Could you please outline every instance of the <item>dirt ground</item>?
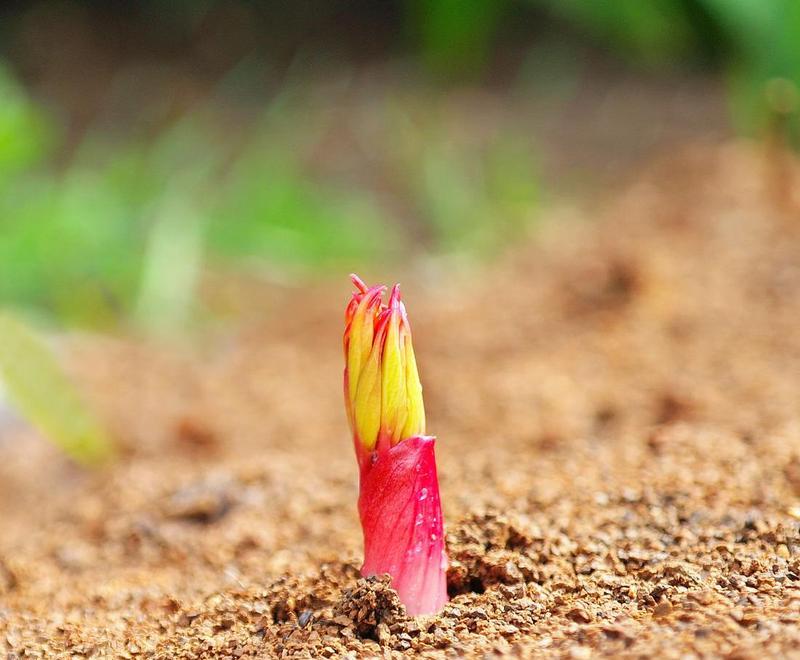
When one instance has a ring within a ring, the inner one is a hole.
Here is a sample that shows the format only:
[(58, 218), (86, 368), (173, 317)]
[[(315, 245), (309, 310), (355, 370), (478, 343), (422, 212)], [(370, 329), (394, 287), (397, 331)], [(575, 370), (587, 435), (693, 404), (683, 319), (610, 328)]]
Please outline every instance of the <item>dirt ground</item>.
[(73, 337), (64, 347), (73, 370), (125, 448), (121, 460), (98, 475), (81, 472), (21, 426), (4, 427), (0, 448), (0, 648), (7, 657), (233, 658), (274, 657), (657, 657), (800, 658), (800, 415), (800, 175), (795, 164), (744, 144), (695, 147), (659, 161), (613, 197), (592, 222), (574, 212), (558, 211), (536, 240), (481, 277), (431, 275), (404, 278), (432, 433), (436, 434), (451, 567), (448, 580), (452, 600), (439, 617), (408, 619), (384, 581), (359, 579), (360, 535), (356, 511), (356, 468), (341, 402), (341, 322), (349, 290), (347, 278), (308, 290), (275, 290), (262, 295), (263, 321), (206, 348), (163, 347), (95, 337)]

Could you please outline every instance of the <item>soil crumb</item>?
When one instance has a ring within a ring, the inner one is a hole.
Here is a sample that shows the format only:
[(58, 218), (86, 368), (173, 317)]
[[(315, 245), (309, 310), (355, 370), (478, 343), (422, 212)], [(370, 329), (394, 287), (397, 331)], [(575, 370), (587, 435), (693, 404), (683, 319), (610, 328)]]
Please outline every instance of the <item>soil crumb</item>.
[(447, 531), (449, 603), (438, 616), (409, 618), (386, 577), (359, 576), (361, 538), (356, 511), (356, 469), (341, 403), (340, 318), (349, 291), (343, 282), (263, 299), (272, 312), (203, 358), (133, 341), (80, 337), (69, 339), (67, 354), (76, 377), (126, 448), (123, 458), (100, 473), (85, 474), (24, 428), (3, 427), (0, 449), (0, 653), (9, 658), (384, 658), (529, 657), (786, 658), (800, 649), (800, 223), (800, 179), (795, 162), (785, 166), (789, 195), (776, 202), (764, 153), (745, 144), (694, 147), (657, 162), (618, 194), (593, 222), (550, 222), (532, 242), (474, 281), (405, 280), (431, 431), (435, 434)]

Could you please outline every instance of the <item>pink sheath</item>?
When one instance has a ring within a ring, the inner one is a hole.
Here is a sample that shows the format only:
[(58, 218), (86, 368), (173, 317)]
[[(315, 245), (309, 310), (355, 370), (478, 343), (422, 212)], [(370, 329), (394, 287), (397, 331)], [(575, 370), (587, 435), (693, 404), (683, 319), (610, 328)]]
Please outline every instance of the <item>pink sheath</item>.
[(434, 437), (414, 436), (392, 447), (381, 446), (361, 463), (359, 509), (364, 537), (365, 560), (362, 569), (363, 577), (387, 573), (392, 576), (392, 584), (411, 616), (438, 613), (447, 601), (446, 573), (448, 565), (443, 536), (443, 524), (434, 451)]

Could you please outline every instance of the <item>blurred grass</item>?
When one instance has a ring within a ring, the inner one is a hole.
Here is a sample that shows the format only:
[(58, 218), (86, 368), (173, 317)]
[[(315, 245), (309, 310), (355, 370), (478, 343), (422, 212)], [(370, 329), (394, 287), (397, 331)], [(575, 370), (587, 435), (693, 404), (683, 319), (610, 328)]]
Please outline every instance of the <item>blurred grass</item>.
[[(800, 6), (796, 0), (655, 0), (648, 2), (633, 0), (616, 0), (612, 2), (588, 2), (584, 0), (530, 0), (545, 6), (576, 24), (593, 32), (600, 41), (607, 44), (629, 60), (653, 66), (698, 64), (710, 59), (718, 63), (727, 77), (732, 118), (741, 132), (753, 135), (761, 135), (779, 130), (790, 144), (800, 146)], [(783, 92), (776, 98), (775, 81)]]
[[(355, 103), (350, 114), (326, 110), (346, 101), (342, 89), (315, 90), (289, 83), (255, 123), (228, 134), (211, 105), (197, 109), (148, 138), (133, 136), (120, 142), (99, 129), (88, 133), (65, 165), (55, 166), (60, 146), (56, 130), (5, 69), (0, 69), (0, 84), (10, 102), (0, 117), (0, 159), (5, 171), (0, 188), (0, 305), (27, 308), (67, 324), (109, 329), (129, 324), (157, 331), (181, 328), (197, 312), (199, 284), (205, 268), (257, 272), (265, 267), (289, 273), (356, 269), (368, 264), (398, 261), (423, 252), (461, 252), (480, 256), (498, 248), (512, 230), (520, 229), (536, 204), (539, 187), (529, 146), (507, 135), (479, 143), (455, 134), (446, 117), (428, 111), (439, 102), (434, 91), (421, 89), (409, 96), (386, 94), (376, 102)], [(364, 163), (364, 158), (377, 164), (391, 162), (390, 185), (398, 184), (414, 209), (413, 219), (395, 211), (396, 199), (380, 199), (383, 181)], [(350, 144), (335, 144), (341, 139), (362, 143), (360, 157), (352, 158)], [(374, 127), (367, 144), (360, 120)], [(424, 228), (415, 238), (412, 225)]]
[(481, 67), (509, 30), (510, 13), (515, 20), (528, 20), (532, 32), (542, 17), (520, 12), (520, 7), (530, 7), (574, 30), (579, 38), (608, 50), (633, 67), (652, 69), (714, 67), (722, 70), (727, 79), (732, 117), (741, 132), (752, 135), (778, 131), (790, 144), (800, 148), (800, 3), (795, 0), (516, 0), (480, 1), (465, 12), (462, 2), (421, 3), (409, 0), (407, 8), (422, 53), (434, 72), (442, 72), (444, 60), (448, 72), (455, 75), (470, 75)]
[[(18, 308), (62, 324), (111, 330), (132, 326), (159, 333), (179, 332), (202, 311), (201, 281), (207, 271), (351, 272), (371, 263), (389, 266), (426, 254), (456, 254), (479, 258), (495, 255), (534, 223), (543, 196), (534, 137), (512, 120), (493, 122), (490, 110), (477, 126), (458, 112), (458, 83), (492, 82), (506, 49), (522, 43), (539, 65), (552, 68), (551, 89), (572, 90), (571, 48), (600, 48), (631, 68), (650, 72), (712, 70), (726, 78), (732, 118), (741, 133), (777, 139), (800, 147), (800, 0), (397, 0), (387, 12), (390, 21), (400, 16), (405, 29), (396, 31), (422, 75), (352, 104), (340, 87), (289, 76), (256, 121), (241, 126), (221, 118), (213, 102), (192, 109), (147, 135), (134, 132), (122, 138), (95, 126), (66, 149), (59, 122), (34, 102), (8, 69), (0, 64), (0, 308)], [(93, 463), (110, 454), (108, 442), (42, 340), (13, 314), (0, 311), (0, 375), (18, 408), (78, 462)], [(218, 2), (143, 2), (147, 25), (185, 43), (207, 16), (225, 21)], [(286, 5), (287, 31), (300, 34), (316, 20), (337, 20), (347, 3), (318, 1)], [(248, 54), (219, 86), (253, 83), (253, 72), (272, 66), (266, 57)], [(146, 112), (159, 101), (125, 97)], [(237, 17), (247, 25), (255, 3)]]
[[(535, 155), (535, 146), (523, 127), (516, 125), (507, 118), (502, 123), (484, 117), (482, 126), (476, 124), (476, 118), (463, 116), (458, 111), (458, 98), (445, 100), (430, 94), (394, 93), (387, 98), (379, 112), (383, 119), (382, 133), (387, 143), (380, 145), (384, 160), (423, 226), (420, 230), (426, 243), (438, 252), (493, 256), (535, 222), (542, 192)], [(481, 99), (472, 99), (472, 103), (480, 105)]]
[(208, 248), (213, 257), (237, 259), (253, 255), (287, 264), (318, 266), (328, 261), (367, 258), (383, 237), (375, 208), (359, 197), (310, 182), (299, 169), (296, 155), (290, 148), (275, 149), (270, 143), (270, 127), (263, 127), (259, 138), (223, 170), (223, 161), (232, 157), (228, 150), (208, 138), (214, 128), (193, 115), (159, 134), (154, 140), (104, 145), (102, 135), (89, 135), (65, 170), (53, 169), (45, 138), (54, 132), (6, 71), (0, 71), (0, 83), (11, 102), (0, 116), (0, 159), (5, 171), (0, 196), (0, 302), (50, 311), (63, 322), (109, 328), (131, 317), (135, 309), (138, 320), (159, 327), (186, 314), (200, 268), (198, 262)]
[[(198, 287), (206, 268), (319, 272), (403, 260), (422, 253), (494, 254), (531, 224), (543, 194), (533, 139), (512, 122), (486, 132), (483, 127), (459, 125), (458, 113), (442, 107), (448, 80), (481, 79), (507, 36), (538, 30), (537, 20), (570, 33), (569, 39), (599, 45), (633, 67), (650, 69), (716, 67), (727, 77), (732, 117), (743, 134), (779, 136), (798, 145), (800, 141), (800, 1), (783, 0), (478, 0), (474, 2), (405, 0), (399, 3), (419, 63), (433, 75), (434, 86), (418, 78), (414, 87), (351, 106), (335, 86), (313, 91), (306, 80), (290, 78), (253, 126), (225, 127), (212, 106), (198, 108), (149, 135), (130, 134), (122, 140), (101, 129), (90, 129), (64, 165), (59, 123), (48, 117), (4, 67), (0, 72), (0, 305), (30, 308), (66, 323), (108, 328), (130, 323), (151, 328), (180, 327), (196, 312)], [(149, 18), (186, 37), (216, 3), (167, 5), (153, 0), (146, 4)], [(248, 60), (222, 84), (229, 84), (255, 61)], [(329, 19), (345, 5), (337, 4), (321, 13)], [(300, 12), (292, 24), (314, 18)]]

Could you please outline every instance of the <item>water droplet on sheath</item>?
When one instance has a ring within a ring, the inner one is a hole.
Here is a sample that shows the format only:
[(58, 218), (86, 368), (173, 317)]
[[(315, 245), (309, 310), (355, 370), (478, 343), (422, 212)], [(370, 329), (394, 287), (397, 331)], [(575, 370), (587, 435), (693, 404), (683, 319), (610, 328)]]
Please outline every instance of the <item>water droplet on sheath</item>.
[(422, 525), (424, 521), (424, 517), (422, 513), (418, 513), (416, 517), (415, 523), (416, 527)]
[(419, 501), (423, 501), (427, 499), (428, 493), (428, 489), (426, 488), (422, 488), (419, 497)]

